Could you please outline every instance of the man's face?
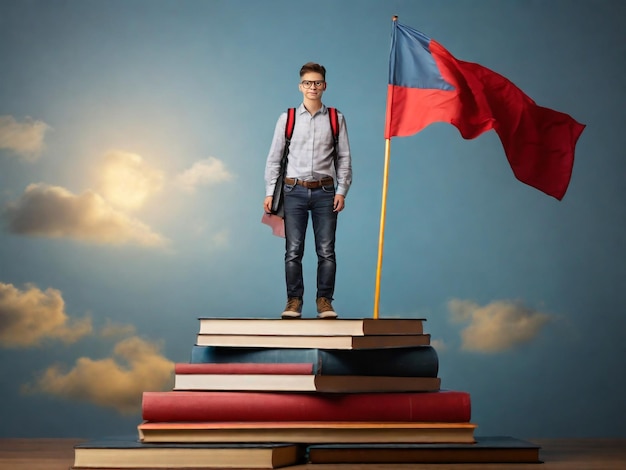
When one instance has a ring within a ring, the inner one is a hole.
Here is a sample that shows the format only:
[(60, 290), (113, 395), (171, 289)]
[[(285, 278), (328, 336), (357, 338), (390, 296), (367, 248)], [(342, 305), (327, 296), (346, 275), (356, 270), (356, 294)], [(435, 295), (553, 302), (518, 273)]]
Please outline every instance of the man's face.
[(326, 88), (326, 83), (323, 78), (322, 74), (315, 72), (308, 72), (301, 76), (300, 81), (299, 88), (303, 95), (305, 99), (314, 100), (321, 100), (322, 95)]

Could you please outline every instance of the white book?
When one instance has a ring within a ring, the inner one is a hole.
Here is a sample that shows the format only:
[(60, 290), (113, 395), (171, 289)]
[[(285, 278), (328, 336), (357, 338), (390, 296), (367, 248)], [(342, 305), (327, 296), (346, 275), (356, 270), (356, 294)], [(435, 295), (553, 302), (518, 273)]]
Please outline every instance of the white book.
[(426, 319), (375, 319), (371, 318), (355, 319), (341, 319), (323, 320), (310, 318), (293, 320), (283, 320), (279, 318), (270, 319), (240, 318), (199, 318), (200, 323), (199, 334), (259, 335), (320, 336), (336, 336), (401, 335), (423, 334), (423, 323)]
[(175, 374), (174, 390), (248, 391), (274, 391), (309, 392), (313, 391), (329, 393), (357, 393), (380, 392), (423, 392), (438, 391), (440, 387), (440, 379), (432, 377), (413, 377), (347, 376), (301, 374), (297, 375), (275, 374)]
[[(370, 336), (303, 336), (237, 335), (215, 334), (198, 334), (196, 344), (202, 346), (254, 347), (263, 348), (306, 348), (329, 349), (369, 349), (423, 346), (430, 344), (430, 335), (425, 334), (415, 335), (392, 335)], [(282, 320), (286, 322), (295, 322), (300, 320)]]

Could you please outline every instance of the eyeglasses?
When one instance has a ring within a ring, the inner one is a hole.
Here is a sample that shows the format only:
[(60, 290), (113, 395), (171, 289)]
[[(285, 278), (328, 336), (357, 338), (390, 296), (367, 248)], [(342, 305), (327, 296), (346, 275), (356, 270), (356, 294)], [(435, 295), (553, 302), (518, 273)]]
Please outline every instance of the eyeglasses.
[(302, 86), (307, 89), (311, 88), (313, 86), (316, 88), (320, 88), (325, 84), (325, 80), (318, 80), (314, 81), (304, 80), (301, 83)]

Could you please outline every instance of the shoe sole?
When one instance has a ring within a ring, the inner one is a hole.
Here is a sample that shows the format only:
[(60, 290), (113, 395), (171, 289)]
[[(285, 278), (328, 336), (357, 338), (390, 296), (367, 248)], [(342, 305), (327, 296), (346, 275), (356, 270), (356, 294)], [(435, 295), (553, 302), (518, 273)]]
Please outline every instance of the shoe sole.
[(296, 312), (286, 312), (282, 314), (281, 315), (281, 319), (301, 319), (301, 314)]
[(335, 319), (339, 316), (334, 312), (330, 313), (331, 312), (321, 312), (323, 313), (319, 313), (317, 316), (318, 319)]

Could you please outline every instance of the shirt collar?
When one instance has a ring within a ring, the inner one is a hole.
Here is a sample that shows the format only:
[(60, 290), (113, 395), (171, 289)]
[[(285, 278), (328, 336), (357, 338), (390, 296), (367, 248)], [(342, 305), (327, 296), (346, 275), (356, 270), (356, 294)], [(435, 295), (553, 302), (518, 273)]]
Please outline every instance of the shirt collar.
[[(301, 104), (297, 109), (298, 114), (302, 115), (300, 114), (309, 113), (304, 105), (304, 103), (301, 103)], [(327, 108), (322, 102), (322, 106), (318, 112), (318, 113), (325, 114), (327, 113)]]

